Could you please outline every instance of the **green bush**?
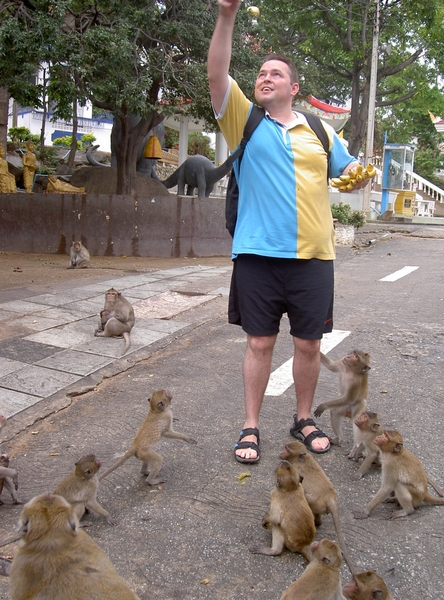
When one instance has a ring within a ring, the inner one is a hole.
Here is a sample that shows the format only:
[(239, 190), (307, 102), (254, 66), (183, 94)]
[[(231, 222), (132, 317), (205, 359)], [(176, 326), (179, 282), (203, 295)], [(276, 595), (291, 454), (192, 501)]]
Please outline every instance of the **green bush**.
[[(96, 139), (93, 134), (84, 134), (81, 139), (77, 141), (77, 149), (82, 150), (91, 145)], [(72, 142), (72, 136), (68, 135), (66, 136), (53, 139), (53, 146), (70, 147)]]
[(357, 228), (362, 227), (366, 221), (366, 217), (364, 212), (356, 210), (352, 210), (350, 205), (341, 202), (338, 204), (331, 204), (331, 209), (333, 218), (337, 219), (340, 223), (348, 225), (352, 225)]
[(8, 137), (11, 142), (19, 146), (24, 145), (28, 140), (32, 140), (36, 144), (40, 144), (40, 136), (36, 134), (31, 134), (31, 132), (28, 128), (24, 127), (12, 127), (8, 129)]

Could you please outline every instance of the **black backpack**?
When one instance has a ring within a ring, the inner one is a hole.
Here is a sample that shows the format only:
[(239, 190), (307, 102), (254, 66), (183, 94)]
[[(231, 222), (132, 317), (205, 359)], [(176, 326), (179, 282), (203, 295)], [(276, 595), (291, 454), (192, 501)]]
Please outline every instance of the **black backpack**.
[[(232, 237), (234, 236), (234, 232), (237, 219), (239, 190), (234, 171), (232, 169), (227, 186), (225, 210), (226, 227)], [(239, 168), (240, 168), (243, 152), (247, 143), (257, 126), (265, 115), (265, 110), (253, 104), (252, 110), (245, 126), (242, 139), (239, 147), (230, 157), (230, 162), (232, 163), (239, 158)], [(319, 139), (329, 159), (330, 154), (329, 149), (329, 139), (319, 117), (313, 114), (305, 113), (306, 121)]]

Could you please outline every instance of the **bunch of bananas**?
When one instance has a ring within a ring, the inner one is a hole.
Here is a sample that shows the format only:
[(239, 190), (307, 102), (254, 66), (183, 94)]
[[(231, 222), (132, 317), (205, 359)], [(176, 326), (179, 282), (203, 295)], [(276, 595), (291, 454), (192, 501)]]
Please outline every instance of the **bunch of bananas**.
[(349, 170), (347, 175), (342, 175), (338, 178), (332, 178), (331, 180), (332, 186), (337, 188), (341, 191), (350, 191), (354, 188), (356, 184), (367, 179), (373, 178), (376, 174), (376, 170), (373, 164), (369, 163), (365, 168), (361, 165), (357, 165), (357, 166)]

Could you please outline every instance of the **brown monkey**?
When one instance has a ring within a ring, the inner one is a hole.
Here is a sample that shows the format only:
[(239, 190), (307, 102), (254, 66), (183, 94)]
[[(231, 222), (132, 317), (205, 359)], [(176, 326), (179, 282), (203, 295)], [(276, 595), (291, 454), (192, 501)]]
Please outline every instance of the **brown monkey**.
[(358, 519), (367, 518), (378, 505), (389, 497), (392, 492), (403, 509), (393, 512), (388, 518), (392, 519), (409, 515), (423, 502), (435, 505), (444, 505), (444, 498), (436, 498), (427, 492), (428, 478), (420, 460), (403, 446), (403, 438), (397, 430), (386, 431), (375, 438), (374, 443), (380, 448), (381, 469), (381, 488), (363, 511), (354, 511), (354, 517)]
[(126, 353), (130, 347), (131, 342), (130, 337), (130, 333), (134, 325), (135, 321), (134, 311), (132, 306), (128, 300), (119, 292), (111, 287), (105, 294), (105, 300), (104, 309), (101, 311), (98, 329), (95, 331), (94, 335), (100, 337), (123, 337), (125, 341), (124, 347), (122, 355)]
[(270, 511), (262, 518), (262, 527), (271, 528), (272, 534), (272, 547), (263, 546), (250, 548), (251, 553), (276, 556), (281, 554), (285, 547), (292, 552), (299, 552), (310, 561), (311, 556), (310, 545), (314, 538), (316, 532), (313, 514), (308, 504), (301, 484), (302, 476), (300, 476), (296, 468), (284, 459), (280, 463), (275, 472), (275, 478), (276, 484), (270, 495)]
[(345, 600), (341, 588), (340, 571), (342, 560), (341, 552), (339, 547), (335, 543), (328, 539), (324, 539), (319, 542), (312, 542), (310, 549), (313, 558), (299, 579), (292, 584), (281, 596), (280, 600)]
[(383, 427), (380, 425), (378, 415), (370, 411), (365, 411), (355, 419), (354, 423), (357, 428), (357, 433), (355, 443), (358, 444), (350, 453), (348, 457), (355, 460), (358, 460), (363, 450), (367, 452), (364, 460), (357, 472), (352, 478), (356, 480), (360, 479), (370, 468), (373, 462), (380, 464), (379, 453), (379, 447), (374, 443), (374, 439), (384, 431)]
[[(352, 353), (341, 359), (333, 361), (321, 352), (321, 363), (331, 371), (339, 373), (339, 392), (340, 396), (336, 399), (322, 403), (315, 409), (314, 414), (317, 418), (326, 410), (330, 410), (332, 428), (336, 436), (331, 440), (333, 444), (341, 445), (342, 435), (342, 422), (345, 416), (349, 416), (353, 420), (366, 409), (368, 389), (368, 373), (371, 368), (369, 365), (370, 361), (370, 354), (355, 349)], [(355, 438), (355, 428), (354, 430), (354, 440)]]
[(3, 429), (7, 424), (7, 418), (2, 414), (0, 414), (0, 434), (1, 434)]
[(346, 598), (352, 600), (393, 600), (392, 596), (388, 591), (385, 583), (381, 576), (374, 571), (369, 570), (354, 574), (353, 581), (347, 584), (343, 589), (343, 593)]
[[(111, 518), (110, 514), (101, 506), (97, 500), (97, 494), (99, 482), (97, 473), (102, 463), (93, 454), (82, 457), (75, 465), (75, 470), (60, 482), (53, 492), (53, 494), (60, 495), (72, 505), (76, 517), (80, 520), (84, 514), (86, 509), (91, 511), (105, 518), (108, 524), (113, 525), (117, 525)], [(91, 525), (85, 523), (84, 526)]]
[[(0, 495), (3, 490), (3, 486), (7, 489), (11, 496), (14, 504), (20, 504), (22, 503), (18, 498), (16, 491), (18, 488), (18, 474), (16, 469), (9, 468), (9, 456), (3, 453), (0, 457)], [(0, 500), (0, 504), (4, 504), (2, 500)]]
[(176, 432), (172, 426), (173, 418), (171, 410), (169, 407), (172, 396), (167, 390), (156, 390), (149, 399), (150, 409), (146, 417), (138, 431), (130, 447), (118, 462), (104, 472), (98, 479), (101, 480), (133, 456), (142, 461), (141, 473), (147, 476), (146, 481), (147, 485), (156, 485), (165, 481), (165, 479), (157, 477), (161, 469), (162, 463), (162, 457), (153, 450), (152, 446), (160, 440), (162, 436), (168, 438), (182, 440), (188, 443), (195, 444), (197, 443), (194, 439), (182, 433)]
[(312, 455), (308, 453), (305, 445), (301, 442), (294, 440), (285, 445), (279, 456), (282, 460), (286, 460), (295, 466), (300, 475), (303, 477), (302, 485), (306, 498), (314, 517), (315, 526), (320, 526), (322, 523), (322, 515), (331, 514), (333, 519), (338, 540), (344, 556), (351, 572), (355, 572), (355, 568), (349, 556), (346, 546), (339, 517), (338, 504), (336, 493), (334, 488), (331, 482), (320, 465)]
[(109, 559), (99, 546), (79, 527), (78, 520), (72, 507), (65, 499), (60, 496), (46, 493), (35, 497), (23, 507), (20, 517), (21, 544), (13, 561), (10, 573), (10, 592), (12, 600), (25, 600), (31, 598), (74, 600), (81, 598), (93, 598), (97, 600), (137, 600), (137, 596), (132, 592), (124, 580), (120, 577)]
[(90, 260), (90, 253), (83, 244), (79, 241), (73, 241), (70, 250), (70, 264), (68, 269), (83, 268), (87, 268), (88, 264)]

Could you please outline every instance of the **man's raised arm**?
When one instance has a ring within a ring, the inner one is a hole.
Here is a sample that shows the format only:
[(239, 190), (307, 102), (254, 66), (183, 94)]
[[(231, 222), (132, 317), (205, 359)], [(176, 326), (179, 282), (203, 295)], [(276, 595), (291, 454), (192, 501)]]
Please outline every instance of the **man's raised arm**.
[(240, 4), (240, 0), (218, 0), (219, 13), (214, 32), (209, 47), (207, 68), (208, 74), (211, 98), (214, 110), (218, 113), (220, 111), (228, 86), (228, 74), (230, 65), (231, 57), (232, 37), (236, 15)]

